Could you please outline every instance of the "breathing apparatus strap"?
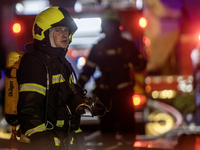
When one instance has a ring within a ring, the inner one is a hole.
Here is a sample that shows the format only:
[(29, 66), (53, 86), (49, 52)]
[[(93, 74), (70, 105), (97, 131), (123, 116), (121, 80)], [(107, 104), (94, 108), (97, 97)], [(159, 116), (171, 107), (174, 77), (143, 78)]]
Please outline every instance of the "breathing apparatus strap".
[[(46, 103), (45, 118), (45, 125), (47, 125), (47, 121), (48, 109), (49, 93), (50, 86), (52, 82), (52, 78), (51, 80), (52, 76), (52, 73), (50, 72), (48, 67), (46, 63), (43, 59), (42, 57), (47, 57), (49, 55), (47, 55), (42, 52), (38, 51), (34, 51), (36, 54), (34, 56), (38, 58), (43, 64), (46, 70), (47, 81), (46, 94)], [(42, 56), (41, 58), (40, 56), (41, 54)], [(36, 55), (37, 53), (39, 55)]]

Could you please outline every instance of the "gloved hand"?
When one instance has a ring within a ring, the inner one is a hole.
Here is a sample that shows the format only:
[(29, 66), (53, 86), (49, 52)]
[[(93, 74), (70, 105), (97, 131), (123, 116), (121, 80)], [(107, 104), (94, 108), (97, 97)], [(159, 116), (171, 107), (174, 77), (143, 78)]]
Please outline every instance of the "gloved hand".
[(87, 109), (91, 112), (92, 116), (102, 116), (107, 112), (108, 112), (107, 108), (97, 97), (93, 98), (88, 98), (85, 96), (86, 94), (83, 89), (78, 89), (76, 94), (71, 95), (71, 96), (67, 104), (68, 104), (69, 110), (71, 111), (72, 115), (76, 116), (80, 116), (80, 115), (85, 113), (85, 109)]
[[(76, 91), (75, 95), (73, 92), (72, 96), (71, 94), (67, 103), (67, 104), (69, 108), (69, 111), (72, 113), (70, 114), (76, 116), (80, 116), (80, 115), (85, 113), (85, 110), (82, 108), (81, 108), (78, 110), (76, 110), (79, 105), (85, 102), (86, 100), (87, 102), (87, 98), (86, 95), (87, 91), (83, 89), (79, 86), (75, 84), (74, 84)], [(76, 114), (75, 112), (76, 111)]]
[(94, 97), (96, 98), (88, 98), (88, 102), (87, 100), (86, 105), (88, 109), (89, 111), (90, 109), (90, 111), (93, 117), (94, 116), (100, 116), (100, 117), (104, 116), (107, 111), (107, 107), (100, 101), (98, 97)]

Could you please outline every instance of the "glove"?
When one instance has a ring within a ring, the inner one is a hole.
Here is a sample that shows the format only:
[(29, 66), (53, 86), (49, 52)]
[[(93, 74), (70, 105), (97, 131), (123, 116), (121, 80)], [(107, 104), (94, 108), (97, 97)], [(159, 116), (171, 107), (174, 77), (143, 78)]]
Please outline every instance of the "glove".
[(87, 109), (91, 112), (92, 116), (104, 116), (107, 111), (108, 113), (107, 108), (97, 97), (93, 98), (88, 98), (84, 95), (86, 95), (86, 91), (82, 89), (79, 87), (77, 87), (77, 93), (70, 96), (68, 103), (69, 111), (71, 111), (71, 114), (75, 116), (80, 116), (80, 115), (85, 113), (85, 109)]
[(87, 98), (82, 96), (78, 93), (73, 95), (72, 95), (69, 100), (67, 104), (68, 104), (68, 109), (69, 107), (68, 111), (72, 114), (70, 115), (76, 116), (80, 116), (80, 115), (85, 113), (85, 112), (84, 108), (79, 108), (77, 111), (77, 107), (81, 104), (85, 102)]
[(85, 98), (84, 102), (77, 107), (75, 111), (75, 112), (79, 112), (80, 110), (85, 109), (89, 110), (93, 117), (94, 116), (100, 116), (100, 117), (104, 116), (107, 111), (107, 107), (105, 107), (103, 103), (96, 97), (94, 98)]

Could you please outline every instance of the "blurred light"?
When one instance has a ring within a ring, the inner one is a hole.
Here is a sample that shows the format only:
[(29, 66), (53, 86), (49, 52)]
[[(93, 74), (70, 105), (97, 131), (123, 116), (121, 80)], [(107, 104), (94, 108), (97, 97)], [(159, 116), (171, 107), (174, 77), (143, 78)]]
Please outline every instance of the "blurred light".
[(146, 96), (139, 94), (135, 94), (132, 96), (133, 104), (133, 105), (137, 107), (145, 104), (146, 102)]
[[(101, 29), (101, 19), (99, 18), (82, 18), (80, 19), (74, 18), (74, 20), (78, 28), (78, 31), (79, 33), (84, 32), (84, 33), (87, 32), (99, 32)], [(76, 35), (76, 31), (75, 34), (73, 35)]]
[(139, 23), (140, 27), (145, 28), (147, 24), (147, 23), (146, 19), (142, 17), (141, 19), (140, 17)]
[(136, 0), (136, 8), (138, 9), (142, 9), (143, 7), (143, 0)]
[(164, 90), (160, 92), (160, 96), (162, 99), (166, 99), (167, 97), (167, 90)]
[(26, 15), (37, 14), (44, 10), (50, 6), (49, 4), (49, 0), (24, 0), (21, 4), (17, 3), (15, 7), (15, 10), (17, 14), (22, 14)]
[(19, 14), (23, 13), (24, 9), (24, 7), (22, 3), (17, 3), (15, 6), (15, 7), (17, 14)]
[(142, 145), (143, 144), (139, 141), (137, 141), (134, 143), (134, 147), (141, 147)]
[(193, 115), (191, 113), (186, 115), (186, 119), (188, 122), (192, 121), (193, 117)]
[[(159, 113), (154, 116), (154, 121), (156, 121), (154, 124), (154, 130), (158, 133), (163, 133), (168, 131), (172, 128), (174, 124), (174, 120), (173, 119), (169, 114), (165, 113)], [(159, 123), (159, 121), (162, 121), (163, 119), (164, 123)]]
[(145, 91), (148, 93), (152, 92), (151, 91), (151, 87), (152, 86), (148, 85), (145, 87)]
[(193, 88), (192, 84), (190, 84), (186, 86), (186, 91), (188, 92), (192, 92)]
[(168, 131), (171, 130), (174, 125), (175, 122), (174, 121), (173, 117), (167, 113), (155, 111), (154, 111), (149, 114), (148, 119), (150, 121), (146, 126), (148, 131), (151, 135), (155, 135), (163, 133)]
[(13, 26), (13, 32), (15, 33), (19, 33), (21, 30), (21, 25), (19, 23), (15, 23)]
[(183, 80), (183, 78), (184, 77), (180, 76), (177, 78), (177, 82), (181, 82), (179, 81)]
[(200, 52), (198, 48), (194, 48), (191, 53), (190, 56), (193, 64), (196, 65), (199, 63), (200, 59)]
[(146, 51), (146, 55), (148, 56), (152, 55), (150, 54), (152, 53), (150, 48), (147, 48)]
[(200, 33), (198, 37), (198, 38), (200, 42)]
[(119, 26), (119, 29), (122, 31), (123, 30), (123, 26)]
[(173, 81), (174, 80), (172, 76), (169, 76), (169, 78), (168, 76), (166, 80), (168, 84), (171, 84)]
[(163, 78), (158, 76), (153, 78), (153, 83), (157, 84), (161, 83), (162, 79)]
[(93, 75), (94, 79), (96, 79), (102, 76), (102, 72), (101, 72), (99, 67), (96, 67), (96, 69)]
[(72, 57), (76, 58), (77, 57), (79, 56), (79, 52), (77, 50), (73, 50), (71, 53)]
[(146, 36), (144, 36), (143, 38), (143, 42), (147, 48), (148, 47), (152, 44), (151, 43), (150, 39)]
[(193, 78), (194, 77), (190, 76), (186, 79), (185, 79), (181, 76), (180, 75), (177, 79), (178, 85), (177, 84), (177, 89), (183, 92), (188, 92), (186, 93), (192, 92), (193, 88), (193, 84), (192, 86), (193, 82)]
[(141, 97), (138, 95), (133, 95), (132, 99), (133, 97), (133, 102), (134, 106), (137, 106), (141, 104)]
[(86, 60), (85, 57), (79, 57), (78, 60), (77, 60), (80, 65), (83, 66), (86, 64)]
[(79, 57), (77, 60), (77, 67), (78, 69), (82, 69), (83, 67), (86, 63), (86, 58), (84, 57)]
[(76, 11), (78, 13), (82, 11), (82, 4), (78, 1), (77, 0), (74, 6), (75, 13)]
[(173, 91), (171, 90), (167, 90), (167, 95), (168, 99), (174, 98), (173, 97)]
[(160, 91), (153, 91), (152, 94), (151, 93), (153, 99), (171, 99), (175, 97), (176, 95), (176, 91), (174, 90), (164, 90)]
[(159, 94), (158, 91), (154, 91), (152, 92), (152, 96), (154, 99), (158, 98)]
[(151, 83), (151, 78), (150, 77), (146, 77), (145, 80), (145, 82), (147, 85)]
[(134, 142), (133, 147), (135, 147), (137, 150), (148, 149), (150, 148), (151, 150), (155, 149), (153, 150), (158, 149), (156, 150), (160, 149), (158, 150), (165, 149), (174, 149), (174, 143), (173, 141), (165, 140), (167, 141), (161, 140), (151, 140), (147, 141), (138, 141)]

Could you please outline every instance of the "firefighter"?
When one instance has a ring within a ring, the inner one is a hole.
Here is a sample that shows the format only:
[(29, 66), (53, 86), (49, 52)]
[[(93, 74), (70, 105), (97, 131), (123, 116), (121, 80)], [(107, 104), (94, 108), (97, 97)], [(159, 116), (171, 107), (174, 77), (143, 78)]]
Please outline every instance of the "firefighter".
[(33, 42), (26, 45), (25, 47), (27, 52), (23, 56), (19, 68), (17, 76), (19, 87), (18, 115), (18, 119), (20, 124), (21, 136), (19, 149), (40, 150), (55, 150), (68, 149), (85, 150), (83, 134), (79, 126), (80, 124), (80, 115), (85, 112), (81, 109), (77, 111), (76, 106), (80, 104), (79, 100), (81, 96), (74, 96), (78, 90), (84, 93), (78, 84), (72, 67), (65, 57), (68, 50), (68, 46), (72, 40), (72, 36), (77, 29), (77, 27), (73, 19), (70, 15), (67, 10), (61, 7), (54, 6), (45, 10), (36, 16), (33, 26)]
[(105, 34), (105, 38), (101, 39), (97, 44), (93, 46), (87, 60), (86, 59), (86, 64), (83, 68), (83, 72), (79, 75), (79, 82), (83, 88), (98, 67), (101, 73), (101, 77), (95, 79), (96, 87), (94, 91), (95, 96), (96, 94), (108, 108), (111, 108), (110, 112), (105, 115), (101, 120), (100, 126), (102, 133), (108, 133), (106, 132), (117, 133), (121, 135), (124, 133), (131, 133), (135, 134), (135, 130), (134, 109), (132, 100), (134, 81), (133, 76), (131, 73), (134, 68), (137, 71), (141, 71), (145, 69), (146, 65), (146, 60), (133, 42), (123, 38), (120, 32), (120, 18), (119, 14), (114, 11), (110, 9), (103, 13), (102, 18), (102, 30)]

